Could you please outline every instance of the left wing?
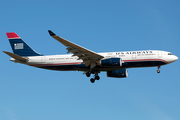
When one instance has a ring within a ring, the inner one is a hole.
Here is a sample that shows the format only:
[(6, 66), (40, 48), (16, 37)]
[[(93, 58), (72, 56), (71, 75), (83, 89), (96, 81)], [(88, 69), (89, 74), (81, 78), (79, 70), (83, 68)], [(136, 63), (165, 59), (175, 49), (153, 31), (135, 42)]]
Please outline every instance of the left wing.
[(82, 59), (84, 64), (86, 64), (86, 66), (88, 66), (92, 63), (90, 62), (94, 62), (98, 63), (99, 60), (103, 58), (104, 58), (104, 57), (96, 53), (85, 48), (73, 43), (58, 36), (51, 31), (49, 29), (48, 31), (50, 35), (51, 36), (58, 41), (67, 47), (66, 49), (69, 51), (66, 53), (71, 53), (69, 52), (73, 53), (73, 57), (74, 56), (80, 57), (77, 59)]

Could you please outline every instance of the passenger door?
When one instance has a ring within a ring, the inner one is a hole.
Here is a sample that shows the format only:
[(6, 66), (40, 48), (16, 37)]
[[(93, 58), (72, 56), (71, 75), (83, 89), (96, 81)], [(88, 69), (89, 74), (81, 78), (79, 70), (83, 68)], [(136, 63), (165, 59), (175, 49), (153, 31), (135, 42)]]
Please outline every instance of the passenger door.
[(162, 56), (162, 52), (158, 52), (158, 58), (161, 58)]

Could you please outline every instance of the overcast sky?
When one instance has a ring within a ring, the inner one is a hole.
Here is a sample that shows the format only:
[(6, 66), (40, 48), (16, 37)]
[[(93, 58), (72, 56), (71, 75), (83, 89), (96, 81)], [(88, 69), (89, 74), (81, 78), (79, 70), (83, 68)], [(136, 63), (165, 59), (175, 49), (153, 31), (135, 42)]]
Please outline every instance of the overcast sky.
[[(1, 62), (0, 67), (0, 120), (101, 120), (180, 120), (180, 79), (179, 72), (180, 60), (168, 65), (162, 66), (160, 75), (156, 73), (157, 67), (145, 68), (136, 68), (128, 69), (129, 76), (123, 79), (113, 78), (107, 78), (105, 71), (99, 74), (101, 79), (93, 84), (90, 81), (82, 72), (74, 71), (70, 72), (46, 70), (27, 66), (9, 61), (10, 57), (0, 51)], [(162, 50), (171, 52), (180, 58), (180, 6), (180, 1), (176, 0), (169, 1), (167, 0), (150, 0), (146, 1), (142, 0), (85, 0), (63, 0), (32, 0), (28, 1), (22, 0), (3, 0), (0, 5), (0, 38), (1, 42), (0, 47), (1, 51), (12, 51), (5, 32), (15, 32), (27, 43), (38, 52), (45, 55), (62, 54), (67, 54), (66, 47), (48, 35), (49, 29), (58, 35), (66, 39), (93, 51), (98, 52), (130, 51), (137, 50)]]

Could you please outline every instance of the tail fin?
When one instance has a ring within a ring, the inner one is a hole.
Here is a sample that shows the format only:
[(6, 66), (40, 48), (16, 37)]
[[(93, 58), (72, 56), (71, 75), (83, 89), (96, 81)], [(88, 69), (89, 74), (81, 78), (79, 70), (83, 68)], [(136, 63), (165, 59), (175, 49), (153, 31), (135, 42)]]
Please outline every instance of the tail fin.
[(15, 54), (21, 56), (42, 56), (42, 55), (36, 52), (29, 46), (27, 46), (29, 45), (25, 43), (15, 32), (10, 32), (12, 33), (6, 33), (12, 48), (12, 49), (14, 53)]

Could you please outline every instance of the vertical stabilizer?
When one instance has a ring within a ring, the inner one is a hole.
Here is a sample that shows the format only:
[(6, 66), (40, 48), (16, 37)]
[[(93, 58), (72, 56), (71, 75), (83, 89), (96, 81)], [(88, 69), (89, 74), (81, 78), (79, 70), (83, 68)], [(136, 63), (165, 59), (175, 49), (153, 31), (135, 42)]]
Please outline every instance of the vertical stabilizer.
[(26, 43), (14, 32), (10, 32), (12, 33), (6, 33), (10, 43), (13, 51), (14, 53), (15, 54), (21, 56), (40, 56), (42, 55), (36, 52)]

